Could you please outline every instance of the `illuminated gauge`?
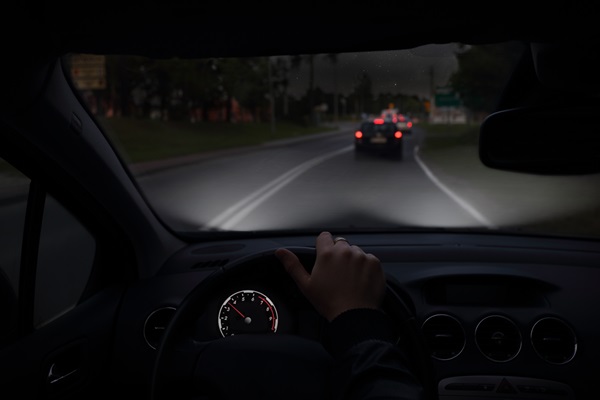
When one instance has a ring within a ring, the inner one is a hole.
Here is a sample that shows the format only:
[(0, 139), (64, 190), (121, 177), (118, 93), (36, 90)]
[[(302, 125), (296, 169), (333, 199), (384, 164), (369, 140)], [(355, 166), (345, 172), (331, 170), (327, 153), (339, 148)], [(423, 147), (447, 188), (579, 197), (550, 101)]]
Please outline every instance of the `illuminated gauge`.
[(278, 315), (276, 307), (270, 299), (262, 293), (254, 290), (241, 290), (229, 296), (222, 304), (219, 311), (218, 320), (219, 329), (223, 337), (239, 334), (266, 333), (273, 333), (277, 331), (278, 323)]

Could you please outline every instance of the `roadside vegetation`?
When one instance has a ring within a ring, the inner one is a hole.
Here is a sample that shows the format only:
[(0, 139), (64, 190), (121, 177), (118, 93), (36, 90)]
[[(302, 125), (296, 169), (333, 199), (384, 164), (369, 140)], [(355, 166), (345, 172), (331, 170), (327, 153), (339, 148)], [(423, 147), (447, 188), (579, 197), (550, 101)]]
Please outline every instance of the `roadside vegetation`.
[(99, 122), (104, 126), (106, 132), (129, 163), (134, 163), (157, 160), (193, 154), (262, 144), (271, 141), (299, 137), (336, 129), (334, 125), (304, 126), (288, 122), (279, 122), (273, 126), (269, 123), (244, 123), (206, 122), (164, 121), (159, 120), (113, 117), (115, 118), (99, 118)]
[(443, 149), (456, 146), (478, 146), (479, 123), (459, 124), (432, 124), (425, 122), (420, 122), (418, 127), (428, 133), (427, 134), (421, 150), (426, 152), (429, 151)]
[[(272, 141), (293, 138), (335, 130), (337, 126), (333, 123), (316, 126), (312, 125), (301, 125), (291, 122), (281, 121), (273, 126), (269, 123), (229, 123), (170, 121), (117, 117), (99, 119), (106, 132), (130, 163), (142, 162), (239, 147), (258, 145)], [(476, 146), (478, 142), (478, 124), (432, 124), (420, 122), (419, 127), (427, 132), (427, 138), (421, 149), (425, 153), (457, 146), (469, 145)]]

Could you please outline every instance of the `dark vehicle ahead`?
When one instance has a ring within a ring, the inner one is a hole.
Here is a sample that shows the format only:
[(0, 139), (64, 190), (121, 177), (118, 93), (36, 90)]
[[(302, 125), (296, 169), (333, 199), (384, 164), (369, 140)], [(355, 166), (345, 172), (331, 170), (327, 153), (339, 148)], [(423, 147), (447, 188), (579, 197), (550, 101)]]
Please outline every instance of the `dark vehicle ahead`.
[(375, 119), (363, 122), (355, 133), (355, 150), (357, 153), (367, 151), (379, 154), (388, 155), (401, 159), (403, 154), (403, 134), (398, 128), (395, 122), (381, 118), (375, 118)]

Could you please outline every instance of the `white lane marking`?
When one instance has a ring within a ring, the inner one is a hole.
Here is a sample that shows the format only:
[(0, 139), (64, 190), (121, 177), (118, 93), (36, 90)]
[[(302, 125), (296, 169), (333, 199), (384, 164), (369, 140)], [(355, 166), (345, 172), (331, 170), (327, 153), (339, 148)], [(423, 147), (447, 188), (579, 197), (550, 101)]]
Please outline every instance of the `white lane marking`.
[(496, 229), (496, 226), (494, 225), (484, 216), (466, 201), (452, 191), (437, 178), (419, 157), (418, 152), (419, 146), (415, 146), (414, 151), (414, 157), (417, 163), (433, 183), (453, 200), (462, 208), (480, 223), (490, 229)]
[(340, 154), (352, 150), (354, 146), (351, 145), (335, 151), (309, 160), (288, 171), (239, 201), (211, 220), (208, 224), (209, 227), (215, 227), (226, 230), (230, 229), (238, 223), (257, 207), (278, 191), (308, 170), (325, 161)]

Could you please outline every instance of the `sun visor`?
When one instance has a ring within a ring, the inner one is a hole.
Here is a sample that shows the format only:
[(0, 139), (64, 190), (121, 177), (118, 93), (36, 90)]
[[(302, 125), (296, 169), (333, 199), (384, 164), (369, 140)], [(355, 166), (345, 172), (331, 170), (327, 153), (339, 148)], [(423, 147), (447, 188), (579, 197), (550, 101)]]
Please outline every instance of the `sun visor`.
[(488, 116), (481, 125), (479, 140), (479, 157), (483, 164), (491, 168), (525, 173), (562, 175), (567, 174), (588, 174), (600, 172), (600, 103), (575, 106), (550, 106), (510, 109), (494, 113)]
[(591, 94), (600, 93), (600, 58), (600, 42), (590, 41), (584, 41), (580, 43), (572, 42), (548, 43), (531, 43), (531, 49), (536, 73), (540, 82), (549, 89), (574, 93), (584, 93)]

